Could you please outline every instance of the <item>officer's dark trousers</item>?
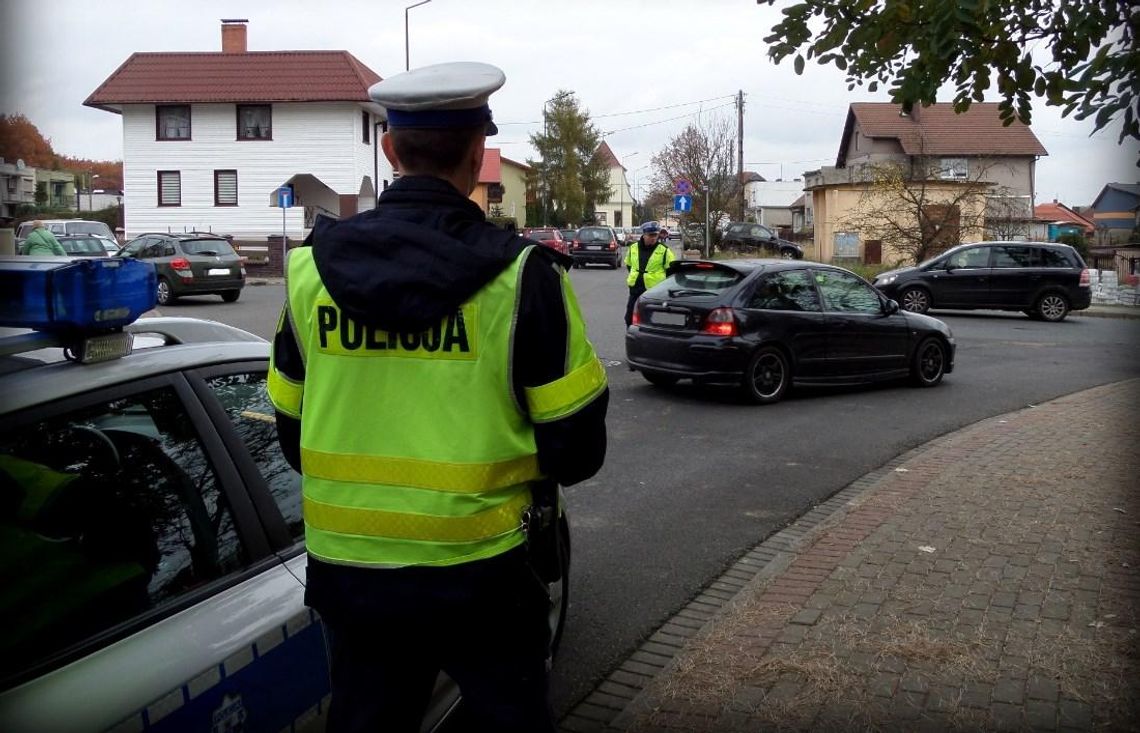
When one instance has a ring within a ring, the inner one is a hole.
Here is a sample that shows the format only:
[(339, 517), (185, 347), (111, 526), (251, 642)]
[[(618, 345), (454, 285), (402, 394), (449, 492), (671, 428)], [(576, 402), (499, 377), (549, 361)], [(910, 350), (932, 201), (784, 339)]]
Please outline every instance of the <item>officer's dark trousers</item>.
[(628, 297), (625, 316), (625, 322), (627, 327), (631, 325), (634, 310), (637, 300), (646, 290), (645, 285), (635, 285), (630, 287), (629, 297)]
[(525, 550), (521, 547), (491, 559), (451, 567), (378, 570), (339, 566), (309, 559), (306, 602), (322, 616), (330, 646), (332, 693), (327, 729), (330, 733), (392, 731), (418, 731), (440, 669), (458, 683), (464, 699), (462, 720), (474, 731), (554, 732), (555, 728), (548, 697), (549, 598), (546, 588), (525, 562)]

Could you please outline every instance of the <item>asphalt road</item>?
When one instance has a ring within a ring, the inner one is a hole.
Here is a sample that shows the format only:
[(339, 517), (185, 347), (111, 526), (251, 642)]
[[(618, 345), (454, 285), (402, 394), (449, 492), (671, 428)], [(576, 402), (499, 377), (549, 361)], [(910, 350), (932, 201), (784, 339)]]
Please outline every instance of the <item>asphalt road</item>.
[[(901, 384), (869, 388), (801, 389), (776, 406), (743, 406), (729, 389), (681, 385), (668, 391), (653, 387), (624, 366), (624, 272), (593, 268), (571, 272), (596, 350), (607, 363), (611, 389), (608, 459), (595, 478), (566, 489), (573, 530), (572, 604), (552, 687), (556, 710), (562, 715), (643, 640), (742, 553), (846, 485), (912, 447), (979, 420), (1093, 386), (1140, 375), (1140, 320), (1102, 319), (1075, 314), (1059, 325), (1033, 321), (1020, 314), (935, 312), (954, 329), (958, 344), (956, 370), (936, 389), (920, 390)], [(223, 321), (269, 337), (283, 298), (282, 286), (247, 287), (238, 304), (228, 305), (213, 297), (194, 298), (161, 310), (168, 315), (187, 315)]]

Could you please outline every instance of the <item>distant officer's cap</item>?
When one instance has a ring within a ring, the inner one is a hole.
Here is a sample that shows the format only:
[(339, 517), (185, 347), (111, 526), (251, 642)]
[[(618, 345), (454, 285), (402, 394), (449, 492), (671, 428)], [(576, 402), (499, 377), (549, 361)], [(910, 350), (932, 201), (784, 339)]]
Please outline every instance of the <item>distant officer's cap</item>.
[(653, 233), (659, 233), (660, 229), (658, 222), (654, 221), (649, 221), (651, 222), (646, 222), (641, 225), (641, 231), (646, 234)]
[(389, 128), (439, 129), (473, 127), (485, 123), (487, 136), (498, 132), (487, 102), (490, 95), (505, 84), (505, 74), (501, 69), (489, 64), (473, 62), (453, 62), (428, 66), (398, 74), (375, 84), (369, 90), (370, 98), (387, 110)]

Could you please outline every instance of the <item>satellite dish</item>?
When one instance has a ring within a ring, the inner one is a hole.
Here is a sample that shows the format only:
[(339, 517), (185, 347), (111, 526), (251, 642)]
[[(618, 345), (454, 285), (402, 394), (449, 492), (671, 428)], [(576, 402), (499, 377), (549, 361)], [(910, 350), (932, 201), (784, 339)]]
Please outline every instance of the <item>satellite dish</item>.
[(17, 159), (15, 163), (17, 170), (25, 170), (26, 165), (23, 159)]

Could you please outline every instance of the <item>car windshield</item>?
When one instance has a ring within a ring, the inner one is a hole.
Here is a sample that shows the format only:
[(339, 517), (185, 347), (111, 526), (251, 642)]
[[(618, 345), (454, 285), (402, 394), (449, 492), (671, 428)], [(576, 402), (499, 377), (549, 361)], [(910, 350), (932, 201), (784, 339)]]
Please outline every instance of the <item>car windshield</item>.
[(712, 296), (719, 295), (737, 284), (744, 278), (744, 274), (728, 267), (684, 266), (668, 277), (661, 283), (650, 290), (647, 294), (659, 297), (680, 297), (690, 295), (705, 295)]
[(61, 238), (60, 243), (68, 255), (101, 255), (105, 254), (105, 250), (100, 240), (93, 237), (77, 237), (73, 238)]
[(578, 239), (583, 242), (609, 242), (612, 238), (608, 230), (599, 228), (584, 228), (578, 232)]
[(65, 230), (67, 234), (89, 234), (102, 236), (113, 240), (113, 234), (107, 224), (102, 222), (77, 221), (65, 223)]
[(571, 229), (561, 230), (562, 237), (571, 239), (576, 237), (578, 231)]
[(218, 239), (195, 239), (193, 240), (183, 240), (181, 243), (183, 251), (187, 254), (196, 255), (228, 255), (237, 254), (226, 240)]

